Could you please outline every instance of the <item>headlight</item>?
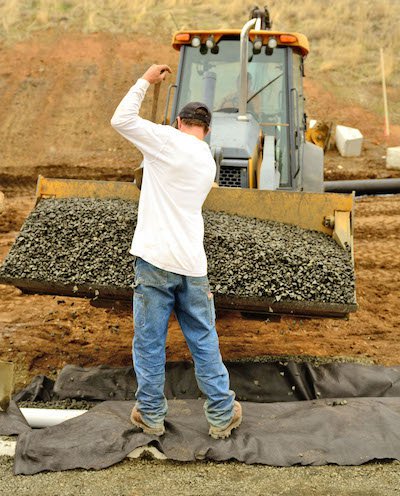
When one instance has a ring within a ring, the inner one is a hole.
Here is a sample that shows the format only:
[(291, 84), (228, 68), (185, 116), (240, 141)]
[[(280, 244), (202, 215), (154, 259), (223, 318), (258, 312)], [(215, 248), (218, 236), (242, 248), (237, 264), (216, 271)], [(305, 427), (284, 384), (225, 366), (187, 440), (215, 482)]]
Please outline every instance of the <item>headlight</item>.
[(196, 48), (200, 46), (201, 42), (201, 41), (200, 37), (196, 36), (194, 36), (191, 41), (191, 45)]
[(274, 37), (270, 38), (269, 37), (268, 43), (268, 47), (272, 49), (276, 48), (277, 46), (277, 42), (276, 38), (272, 38)]
[(254, 50), (260, 52), (262, 48), (263, 41), (261, 37), (256, 37), (254, 41), (253, 46)]
[(213, 48), (215, 44), (214, 37), (211, 35), (206, 41), (206, 45), (209, 49)]

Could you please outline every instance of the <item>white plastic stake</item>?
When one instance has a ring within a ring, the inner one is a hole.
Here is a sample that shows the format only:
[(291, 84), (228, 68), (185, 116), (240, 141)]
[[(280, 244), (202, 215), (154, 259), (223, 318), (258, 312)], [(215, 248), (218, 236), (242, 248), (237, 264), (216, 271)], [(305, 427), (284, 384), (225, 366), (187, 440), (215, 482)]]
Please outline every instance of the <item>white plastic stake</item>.
[(387, 100), (386, 83), (385, 78), (384, 61), (384, 57), (383, 48), (380, 48), (381, 70), (382, 74), (382, 78), (383, 100), (384, 104), (385, 126), (385, 136), (387, 137), (390, 135), (389, 118)]

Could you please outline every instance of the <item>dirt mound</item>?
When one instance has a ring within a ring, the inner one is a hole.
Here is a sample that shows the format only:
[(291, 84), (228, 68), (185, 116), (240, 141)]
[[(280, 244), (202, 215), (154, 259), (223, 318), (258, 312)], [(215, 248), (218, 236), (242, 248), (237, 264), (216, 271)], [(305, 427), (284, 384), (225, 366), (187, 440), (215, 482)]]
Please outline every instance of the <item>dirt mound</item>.
[[(11, 47), (3, 47), (0, 51), (0, 84), (2, 91), (0, 147), (2, 151), (1, 183), (6, 182), (7, 176), (22, 178), (36, 178), (39, 173), (54, 177), (125, 178), (131, 174), (132, 165), (140, 160), (138, 152), (120, 138), (110, 126), (110, 119), (120, 99), (153, 60), (165, 61), (176, 71), (177, 53), (169, 47), (142, 36), (129, 39), (109, 34), (95, 34), (88, 36), (77, 33), (64, 34), (56, 31), (42, 32), (30, 40)], [(151, 103), (148, 98), (143, 107), (145, 117), (149, 113)], [(165, 93), (160, 98), (160, 117), (164, 107)]]

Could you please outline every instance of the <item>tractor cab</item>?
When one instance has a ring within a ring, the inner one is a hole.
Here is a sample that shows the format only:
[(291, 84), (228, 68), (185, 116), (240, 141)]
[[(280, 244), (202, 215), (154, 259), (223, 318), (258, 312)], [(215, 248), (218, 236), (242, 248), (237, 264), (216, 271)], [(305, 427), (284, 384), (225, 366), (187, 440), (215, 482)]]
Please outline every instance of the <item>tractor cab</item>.
[(217, 181), (220, 186), (265, 189), (274, 190), (323, 191), (322, 167), (323, 159), (321, 150), (305, 142), (304, 138), (306, 125), (302, 79), (303, 75), (303, 60), (308, 52), (308, 42), (305, 36), (297, 33), (271, 31), (268, 12), (254, 9), (250, 20), (239, 30), (195, 31), (182, 31), (174, 34), (173, 47), (181, 52), (177, 81), (169, 90), (167, 109), (171, 90), (175, 88), (170, 121), (174, 121), (181, 108), (190, 101), (205, 102), (212, 112), (211, 132), (208, 141), (217, 163)]

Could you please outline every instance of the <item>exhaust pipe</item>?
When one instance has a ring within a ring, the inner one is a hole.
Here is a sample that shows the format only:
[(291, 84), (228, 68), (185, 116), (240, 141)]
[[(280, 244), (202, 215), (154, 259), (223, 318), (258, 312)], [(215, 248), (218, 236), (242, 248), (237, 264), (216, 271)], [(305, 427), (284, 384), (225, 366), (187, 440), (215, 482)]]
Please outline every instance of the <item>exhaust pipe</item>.
[(240, 65), (241, 69), (240, 76), (240, 87), (239, 110), (239, 114), (237, 119), (243, 121), (248, 121), (247, 112), (248, 84), (247, 74), (248, 58), (248, 33), (256, 24), (259, 19), (253, 18), (246, 22), (241, 31), (240, 40)]

